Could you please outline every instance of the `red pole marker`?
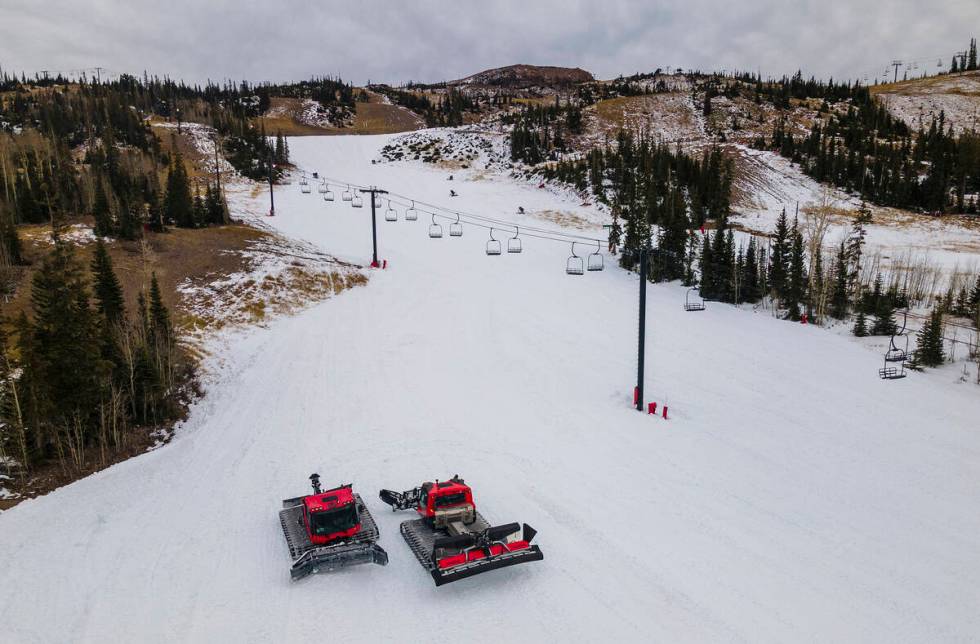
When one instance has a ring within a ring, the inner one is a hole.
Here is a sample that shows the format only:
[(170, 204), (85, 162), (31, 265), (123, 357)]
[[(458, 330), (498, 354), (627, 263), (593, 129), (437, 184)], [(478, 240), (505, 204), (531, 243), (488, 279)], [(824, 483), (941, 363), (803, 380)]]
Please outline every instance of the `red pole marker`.
[(663, 419), (668, 419), (668, 408), (665, 404), (662, 411), (662, 415)]
[(636, 406), (639, 402), (639, 388), (634, 386), (633, 401), (634, 406)]
[(387, 268), (387, 262), (386, 258), (383, 262), (382, 268), (385, 269)]
[(652, 402), (648, 404), (648, 414), (656, 415), (657, 406), (657, 402)]

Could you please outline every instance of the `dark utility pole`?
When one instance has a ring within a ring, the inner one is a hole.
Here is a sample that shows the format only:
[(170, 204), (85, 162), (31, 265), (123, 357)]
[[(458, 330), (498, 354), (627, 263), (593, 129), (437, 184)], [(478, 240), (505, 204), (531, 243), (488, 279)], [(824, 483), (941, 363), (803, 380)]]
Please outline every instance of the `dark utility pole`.
[(269, 216), (275, 216), (274, 198), (274, 192), (273, 188), (274, 184), (274, 163), (272, 153), (270, 152), (268, 164), (269, 168), (269, 178), (268, 176), (270, 191), (270, 211)]
[(638, 349), (637, 363), (638, 367), (636, 391), (636, 409), (642, 412), (644, 401), (643, 397), (644, 381), (645, 335), (646, 299), (646, 286), (648, 274), (648, 248), (643, 248), (640, 252), (639, 312)]
[(371, 188), (365, 189), (361, 189), (360, 192), (369, 194), (371, 202), (372, 224), (373, 256), (372, 267), (378, 267), (379, 265), (377, 251), (376, 218), (376, 203), (375, 196), (378, 194), (386, 194), (389, 192), (372, 186)]

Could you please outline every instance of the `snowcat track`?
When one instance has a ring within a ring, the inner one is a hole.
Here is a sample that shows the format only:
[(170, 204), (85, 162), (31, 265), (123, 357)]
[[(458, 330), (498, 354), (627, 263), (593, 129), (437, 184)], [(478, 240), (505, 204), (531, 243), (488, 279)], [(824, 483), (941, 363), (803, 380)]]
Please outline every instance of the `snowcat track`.
[(325, 546), (316, 546), (310, 540), (302, 520), (302, 497), (282, 501), (284, 509), (279, 512), (280, 521), (290, 554), (294, 561), (290, 571), (293, 580), (298, 580), (310, 574), (366, 563), (375, 563), (385, 566), (388, 562), (388, 554), (375, 543), (379, 537), (379, 531), (375, 521), (359, 495), (355, 493), (354, 496), (357, 506), (362, 529), (348, 539)]
[[(403, 522), (400, 527), (400, 532), (421, 565), (433, 577), (436, 587), (496, 569), (532, 561), (543, 560), (543, 555), (538, 546), (534, 545), (527, 549), (466, 563), (446, 569), (440, 569), (432, 557), (435, 540), (443, 536), (442, 532), (432, 529), (423, 518)], [(467, 526), (474, 532), (480, 532), (492, 526), (477, 511), (474, 522)]]

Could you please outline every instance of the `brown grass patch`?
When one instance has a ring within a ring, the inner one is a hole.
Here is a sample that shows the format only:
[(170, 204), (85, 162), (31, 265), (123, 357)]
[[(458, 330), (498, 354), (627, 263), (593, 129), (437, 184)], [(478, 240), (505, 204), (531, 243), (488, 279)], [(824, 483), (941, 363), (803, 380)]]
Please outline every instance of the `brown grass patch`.
[[(185, 322), (175, 294), (176, 286), (186, 279), (207, 279), (243, 270), (245, 260), (242, 253), (251, 243), (272, 236), (268, 233), (243, 225), (235, 224), (194, 230), (173, 228), (159, 234), (150, 232), (140, 241), (110, 241), (107, 246), (126, 297), (128, 309), (134, 311), (140, 289), (148, 289), (151, 275), (156, 273), (165, 302), (174, 313), (177, 324)], [(43, 256), (50, 250), (51, 246), (45, 239), (50, 235), (50, 227), (46, 225), (21, 226), (25, 257), (33, 264), (25, 270), (13, 298), (3, 305), (3, 315), (8, 320), (18, 316), (21, 311), (30, 311), (30, 279)], [(77, 256), (82, 265), (88, 267), (95, 244), (77, 245)]]

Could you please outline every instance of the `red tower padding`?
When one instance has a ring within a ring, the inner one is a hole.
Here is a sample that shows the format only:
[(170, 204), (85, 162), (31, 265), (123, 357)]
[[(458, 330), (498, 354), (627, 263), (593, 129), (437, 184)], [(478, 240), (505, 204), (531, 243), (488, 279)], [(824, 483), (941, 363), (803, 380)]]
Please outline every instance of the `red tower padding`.
[(634, 387), (633, 398), (633, 405), (636, 406), (639, 402), (639, 387)]
[(662, 410), (662, 415), (663, 419), (668, 419), (668, 407), (665, 405)]
[(648, 414), (656, 415), (657, 411), (657, 404), (656, 402), (652, 402), (648, 404)]

